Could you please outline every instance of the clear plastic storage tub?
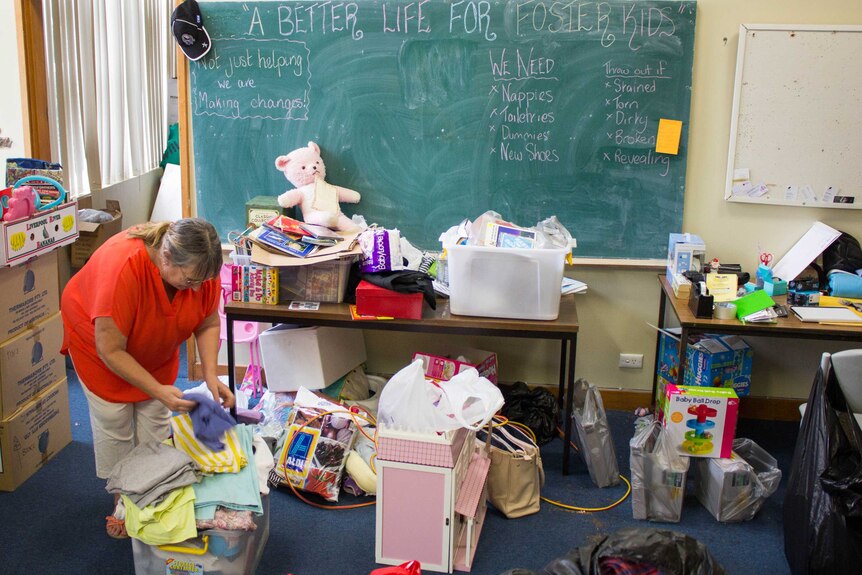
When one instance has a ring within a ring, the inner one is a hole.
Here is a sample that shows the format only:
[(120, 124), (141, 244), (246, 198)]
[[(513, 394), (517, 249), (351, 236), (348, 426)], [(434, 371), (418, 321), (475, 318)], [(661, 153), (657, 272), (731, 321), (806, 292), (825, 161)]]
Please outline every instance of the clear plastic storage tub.
[(541, 320), (555, 320), (558, 316), (565, 259), (570, 248), (528, 249), (458, 245), (447, 248), (448, 269), (451, 313), (458, 315)]
[(152, 546), (132, 538), (132, 545), (136, 575), (229, 575), (254, 575), (269, 536), (269, 497), (263, 497), (262, 502), (264, 513), (253, 518), (257, 528), (253, 531), (211, 529), (200, 531), (197, 538), (169, 546)]
[(327, 261), (313, 264), (284, 267), (278, 267), (279, 291), (279, 302), (285, 303), (293, 300), (338, 303), (342, 302), (345, 297), (350, 268), (356, 259), (351, 257)]

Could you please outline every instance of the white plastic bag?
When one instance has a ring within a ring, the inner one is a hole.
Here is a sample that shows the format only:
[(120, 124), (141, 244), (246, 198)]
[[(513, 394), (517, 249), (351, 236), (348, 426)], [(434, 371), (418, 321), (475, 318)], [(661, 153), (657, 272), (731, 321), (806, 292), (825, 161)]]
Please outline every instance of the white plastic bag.
[(498, 388), (484, 377), (480, 377), (474, 368), (468, 369), (448, 381), (437, 384), (426, 379), (422, 360), (418, 359), (394, 375), (382, 390), (378, 410), (378, 422), (382, 425), (424, 432), (442, 432), (464, 427), (475, 430), (486, 424), (503, 404), (503, 398)]

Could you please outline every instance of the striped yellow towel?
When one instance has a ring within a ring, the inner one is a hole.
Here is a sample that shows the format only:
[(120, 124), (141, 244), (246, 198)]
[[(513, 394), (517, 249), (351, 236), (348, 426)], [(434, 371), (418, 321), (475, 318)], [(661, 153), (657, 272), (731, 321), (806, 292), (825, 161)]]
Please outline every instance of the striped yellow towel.
[(220, 451), (214, 451), (198, 440), (194, 434), (192, 420), (188, 414), (181, 414), (171, 418), (174, 446), (189, 455), (200, 467), (203, 473), (235, 473), (247, 465), (247, 459), (241, 447), (236, 431), (232, 428), (226, 432), (223, 438), (225, 448)]

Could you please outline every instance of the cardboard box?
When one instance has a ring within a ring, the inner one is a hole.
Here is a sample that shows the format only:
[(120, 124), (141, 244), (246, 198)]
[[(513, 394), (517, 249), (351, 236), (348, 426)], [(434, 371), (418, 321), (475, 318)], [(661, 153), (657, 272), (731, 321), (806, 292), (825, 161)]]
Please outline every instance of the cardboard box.
[(284, 215), (284, 209), (278, 203), (277, 196), (271, 195), (261, 196), (257, 196), (246, 202), (245, 206), (247, 215), (246, 220), (247, 225), (261, 226), (265, 222), (279, 215)]
[[(447, 381), (462, 371), (470, 367), (476, 368), (479, 374), (493, 383), (497, 384), (497, 357), (495, 353), (482, 350), (467, 348), (460, 348), (435, 353), (417, 352), (413, 354), (412, 360), (421, 359), (423, 363), (425, 376), (434, 379)], [(461, 361), (452, 358), (461, 358), (466, 361)]]
[(60, 314), (56, 313), (47, 319), (27, 329), (20, 334), (0, 344), (0, 419), (7, 419), (42, 391), (61, 379), (65, 376), (65, 361), (59, 350), (63, 339), (63, 326)]
[(81, 268), (96, 250), (100, 246), (109, 238), (122, 230), (122, 214), (118, 200), (106, 200), (106, 207), (105, 211), (113, 216), (113, 220), (102, 223), (95, 223), (82, 221), (78, 221), (79, 238), (71, 247), (71, 267)]
[(0, 269), (0, 291), (3, 295), (0, 311), (0, 341), (4, 341), (25, 329), (29, 325), (42, 320), (59, 311), (59, 297), (58, 258), (56, 250), (23, 265)]
[(0, 254), (0, 266), (15, 266), (23, 263), (34, 257), (52, 251), (61, 246), (71, 244), (78, 238), (77, 211), (77, 202), (73, 201), (45, 211), (37, 211), (31, 218), (9, 222), (0, 222), (3, 244)]
[(681, 233), (671, 233), (669, 236), (669, 241), (666, 273), (668, 281), (672, 283), (674, 275), (679, 274), (689, 270), (701, 271), (702, 263), (706, 253), (705, 244), (701, 238), (693, 234)]
[(723, 382), (723, 387), (732, 387), (739, 397), (748, 396), (750, 392), (753, 363), (753, 351), (749, 345), (737, 335), (726, 335), (719, 337), (722, 343), (734, 352), (734, 370)]
[(0, 491), (13, 491), (43, 466), (71, 441), (70, 411), (67, 382), (64, 378), (37, 396), (7, 420), (0, 421)]
[(669, 439), (680, 454), (692, 457), (730, 457), (737, 421), (739, 400), (733, 390), (728, 388), (709, 388), (668, 384), (665, 389), (662, 423), (669, 434)]
[(417, 320), (422, 318), (423, 293), (401, 293), (378, 286), (365, 280), (361, 280), (355, 291), (357, 313), (361, 315), (413, 319)]
[(686, 349), (686, 369), (684, 385), (689, 386), (714, 387), (723, 387), (726, 381), (731, 386), (736, 364), (735, 352), (723, 344), (718, 336), (711, 335), (696, 342), (689, 342)]
[(321, 327), (302, 327), (282, 323), (259, 334), (260, 351), (268, 389), (272, 391), (297, 391), (301, 386), (310, 390), (323, 389), (366, 361), (367, 357), (363, 331), (358, 329)]

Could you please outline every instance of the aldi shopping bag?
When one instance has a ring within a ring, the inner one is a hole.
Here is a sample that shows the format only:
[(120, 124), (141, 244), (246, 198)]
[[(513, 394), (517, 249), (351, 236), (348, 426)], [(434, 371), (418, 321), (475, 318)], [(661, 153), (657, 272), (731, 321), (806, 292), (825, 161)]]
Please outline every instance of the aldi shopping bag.
[(591, 479), (599, 487), (613, 486), (619, 484), (619, 474), (612, 437), (600, 393), (597, 387), (582, 378), (575, 382), (573, 414), (577, 432), (576, 439), (579, 451), (588, 468)]

